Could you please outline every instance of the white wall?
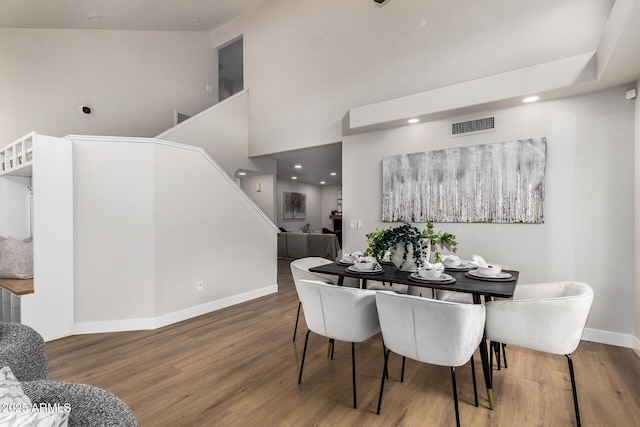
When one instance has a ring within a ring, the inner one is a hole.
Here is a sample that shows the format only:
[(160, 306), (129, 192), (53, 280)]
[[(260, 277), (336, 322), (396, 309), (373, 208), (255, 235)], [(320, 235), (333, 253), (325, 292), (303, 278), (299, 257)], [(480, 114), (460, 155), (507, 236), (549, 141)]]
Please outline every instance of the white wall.
[[(74, 149), (74, 185), (75, 333), (151, 328), (161, 326), (277, 291), (276, 264), (277, 251), (276, 228), (218, 166), (200, 149), (157, 140), (72, 136)], [(196, 292), (197, 281), (204, 281), (204, 291)], [(255, 268), (245, 269), (247, 259)]]
[[(250, 175), (245, 176), (240, 180), (242, 189), (261, 210), (276, 224), (275, 211), (273, 204), (275, 198), (274, 187), (273, 189), (274, 176), (270, 174), (266, 175)], [(259, 185), (260, 191), (257, 190)]]
[(333, 225), (333, 221), (334, 220), (330, 219), (331, 212), (337, 210), (338, 206), (337, 202), (338, 196), (338, 191), (342, 189), (341, 185), (332, 185), (328, 186), (322, 186), (322, 207), (321, 211), (322, 217), (322, 227), (335, 231)]
[[(154, 136), (174, 125), (174, 110), (194, 115), (217, 101), (217, 94), (207, 93), (204, 87), (208, 84), (217, 88), (216, 53), (210, 45), (207, 33), (186, 32), (28, 29), (0, 29), (0, 142), (4, 145), (34, 130), (42, 134), (60, 137), (71, 134), (91, 134), (137, 136)], [(79, 114), (79, 105), (89, 104), (95, 113), (89, 117)]]
[[(209, 164), (200, 152), (155, 145), (155, 240), (156, 316), (170, 316), (176, 312), (220, 301), (239, 299), (243, 295), (258, 295), (277, 291), (277, 240), (275, 225), (266, 222), (255, 207), (250, 205), (241, 190), (235, 185), (221, 179), (219, 172)], [(204, 280), (204, 291), (196, 293), (196, 282)]]
[[(634, 103), (626, 100), (623, 87), (589, 95), (495, 111), (497, 131), (473, 136), (453, 138), (449, 136), (450, 120), (438, 121), (346, 137), (343, 142), (343, 178), (344, 222), (357, 218), (364, 224), (361, 230), (347, 230), (343, 232), (344, 252), (363, 250), (366, 246), (365, 233), (390, 224), (381, 222), (381, 159), (385, 156), (543, 136), (547, 138), (547, 155), (545, 185), (545, 223), (541, 225), (503, 224), (436, 224), (437, 228), (458, 234), (460, 256), (467, 257), (476, 253), (521, 271), (521, 283), (560, 280), (580, 280), (594, 286), (595, 300), (588, 322), (592, 338), (629, 346), (633, 332), (633, 250), (634, 246), (633, 175), (633, 129)], [(363, 187), (362, 182), (372, 183)]]
[(523, 3), (497, 0), (473, 2), (455, 0), (446, 3), (446, 7), (438, 7), (422, 0), (391, 1), (379, 8), (370, 0), (345, 1), (341, 0), (274, 0), (211, 33), (212, 46), (218, 46), (242, 34), (244, 43), (245, 85), (251, 92), (249, 115), (250, 155), (259, 155), (342, 141), (341, 119), (350, 108), (559, 59), (596, 50), (612, 1), (590, 0), (572, 0), (559, 3), (553, 0), (531, 3), (531, 10), (519, 10)]
[(152, 144), (133, 144), (87, 141), (80, 138), (73, 140), (74, 220), (75, 304), (74, 323), (79, 324), (113, 321), (117, 319), (146, 319), (155, 317), (154, 288), (155, 284), (154, 187), (154, 150)]
[[(636, 98), (635, 103), (635, 114), (634, 123), (635, 137), (635, 192), (635, 234), (634, 232), (635, 242), (634, 262), (635, 270), (634, 305), (635, 321), (634, 348), (640, 356), (640, 98)], [(640, 79), (636, 84), (636, 88), (640, 86)]]
[(248, 155), (248, 110), (249, 94), (246, 90), (213, 106), (179, 125), (159, 134), (157, 138), (200, 147), (204, 149), (225, 171), (230, 177), (234, 177), (237, 170), (242, 169), (269, 173), (274, 175), (272, 187), (275, 183), (276, 161), (270, 158), (250, 159)]
[(0, 236), (10, 236), (21, 240), (30, 236), (30, 227), (29, 223), (30, 211), (30, 196), (28, 188), (29, 184), (29, 178), (16, 176), (3, 176), (0, 180)]

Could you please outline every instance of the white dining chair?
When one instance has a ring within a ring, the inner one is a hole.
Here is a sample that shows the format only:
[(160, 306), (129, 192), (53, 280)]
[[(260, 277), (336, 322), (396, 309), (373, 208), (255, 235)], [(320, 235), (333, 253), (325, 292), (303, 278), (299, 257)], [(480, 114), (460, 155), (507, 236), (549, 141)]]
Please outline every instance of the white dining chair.
[[(474, 304), (473, 295), (468, 293), (445, 290), (437, 289), (439, 290), (434, 290), (434, 298), (445, 301), (461, 303)], [(491, 351), (495, 352), (497, 361), (497, 367), (499, 371), (501, 368), (501, 355), (504, 367), (507, 368), (506, 344), (496, 342), (492, 347)], [(508, 266), (504, 264), (492, 262), (487, 263), (491, 265), (499, 265), (503, 270), (508, 268)], [(463, 261), (464, 265), (470, 261)]]
[(300, 280), (295, 283), (299, 298), (302, 304), (308, 329), (306, 334), (304, 348), (299, 372), (298, 385), (301, 381), (310, 332), (335, 340), (351, 342), (352, 364), (353, 406), (357, 409), (356, 386), (355, 343), (362, 342), (379, 333), (380, 329), (376, 307), (375, 291), (332, 285), (318, 281)]
[(385, 380), (390, 351), (403, 356), (403, 370), (405, 357), (425, 363), (450, 367), (451, 373), (456, 424), (460, 426), (455, 368), (471, 361), (475, 402), (478, 405), (473, 355), (480, 343), (484, 332), (485, 316), (485, 306), (480, 304), (461, 304), (381, 291), (376, 294), (376, 303), (385, 350), (385, 363), (382, 376), (377, 412), (380, 413)]
[[(294, 283), (296, 283), (300, 280), (311, 280), (322, 281), (331, 284), (336, 284), (337, 280), (334, 277), (317, 273), (313, 273), (309, 271), (309, 268), (326, 264), (330, 264), (333, 261), (319, 257), (308, 257), (295, 260), (290, 263), (290, 267)], [(293, 336), (293, 342), (295, 342), (301, 309), (302, 305), (299, 301), (297, 312)]]
[(548, 353), (566, 356), (570, 374), (577, 425), (581, 426), (573, 363), (571, 356), (579, 344), (593, 300), (593, 290), (589, 285), (579, 282), (565, 281), (536, 284), (521, 284), (516, 286), (513, 300), (492, 301), (487, 303), (486, 336), (489, 340)]

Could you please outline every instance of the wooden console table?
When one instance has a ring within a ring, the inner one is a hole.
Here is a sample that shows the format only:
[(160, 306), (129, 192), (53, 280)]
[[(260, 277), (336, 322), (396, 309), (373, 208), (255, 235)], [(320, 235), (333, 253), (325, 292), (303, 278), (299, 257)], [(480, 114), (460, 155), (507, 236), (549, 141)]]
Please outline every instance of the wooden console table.
[(25, 295), (34, 293), (33, 279), (12, 279), (0, 278), (0, 287), (1, 287), (17, 296)]

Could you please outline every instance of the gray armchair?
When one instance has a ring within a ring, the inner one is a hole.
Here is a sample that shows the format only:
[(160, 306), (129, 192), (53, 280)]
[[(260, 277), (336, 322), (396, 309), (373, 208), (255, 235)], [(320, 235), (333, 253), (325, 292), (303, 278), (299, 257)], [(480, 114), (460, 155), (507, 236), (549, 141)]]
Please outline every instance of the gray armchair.
[(0, 323), (0, 367), (9, 366), (16, 377), (21, 383), (23, 391), (31, 400), (33, 404), (45, 404), (61, 406), (70, 405), (69, 426), (84, 427), (134, 427), (138, 425), (133, 413), (126, 403), (112, 393), (91, 385), (66, 382), (48, 379), (48, 361), (45, 343), (41, 336), (31, 328), (25, 325), (14, 323)]

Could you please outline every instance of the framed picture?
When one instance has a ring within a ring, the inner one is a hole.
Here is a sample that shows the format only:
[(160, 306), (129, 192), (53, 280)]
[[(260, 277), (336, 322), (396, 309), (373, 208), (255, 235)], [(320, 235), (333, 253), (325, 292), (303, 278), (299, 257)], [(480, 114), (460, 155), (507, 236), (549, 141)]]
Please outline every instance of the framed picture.
[(469, 222), (524, 223), (538, 224), (543, 223), (544, 189), (546, 138), (537, 138), (392, 156), (383, 158), (383, 195), (382, 220), (393, 222), (403, 221), (416, 222)]
[(283, 220), (301, 220), (305, 219), (306, 215), (306, 193), (287, 192), (283, 192)]

